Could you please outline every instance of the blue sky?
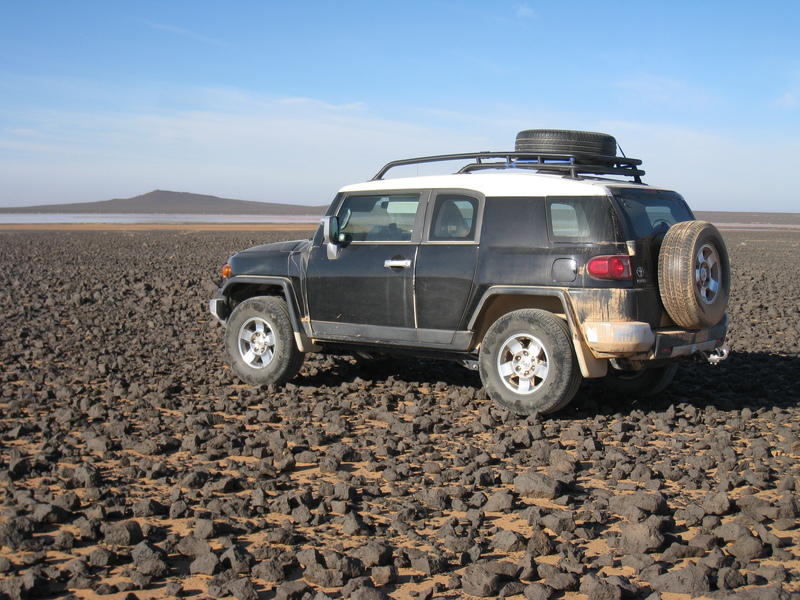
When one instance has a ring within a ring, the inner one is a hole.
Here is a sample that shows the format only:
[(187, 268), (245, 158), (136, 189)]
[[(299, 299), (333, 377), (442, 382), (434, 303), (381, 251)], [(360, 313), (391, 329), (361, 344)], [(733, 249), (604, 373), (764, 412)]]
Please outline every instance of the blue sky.
[(384, 163), (392, 159), (440, 153), (513, 149), (516, 132), (532, 128), (580, 129), (614, 134), (626, 156), (643, 159), (647, 183), (679, 190), (696, 210), (799, 211), (800, 200), (800, 2), (706, 1), (635, 2), (561, 1), (302, 1), (88, 1), (0, 0), (0, 207), (126, 198), (160, 189), (260, 201), (326, 205), (339, 187), (371, 178)]

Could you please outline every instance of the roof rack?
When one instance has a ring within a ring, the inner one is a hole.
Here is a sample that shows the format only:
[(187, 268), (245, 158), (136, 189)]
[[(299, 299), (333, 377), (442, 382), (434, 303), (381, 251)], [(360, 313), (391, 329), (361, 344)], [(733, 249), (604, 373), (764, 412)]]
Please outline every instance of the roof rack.
[[(571, 154), (516, 152), (480, 152), (431, 156), (398, 160), (387, 163), (371, 180), (382, 180), (388, 171), (396, 167), (417, 164), (463, 160), (472, 160), (476, 161), (461, 168), (457, 173), (469, 173), (475, 171), (490, 169), (506, 169), (519, 168), (551, 173), (561, 173), (572, 178), (577, 178), (581, 175), (619, 175), (631, 177), (637, 183), (642, 183), (641, 178), (645, 171), (637, 167), (642, 164), (642, 160), (622, 157), (577, 153)], [(483, 162), (485, 159), (499, 159), (504, 161)]]

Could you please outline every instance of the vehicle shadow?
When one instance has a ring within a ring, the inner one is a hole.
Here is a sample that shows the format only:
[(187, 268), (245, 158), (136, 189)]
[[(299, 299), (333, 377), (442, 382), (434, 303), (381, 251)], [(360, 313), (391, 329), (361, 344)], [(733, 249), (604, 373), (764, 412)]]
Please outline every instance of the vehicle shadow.
[(575, 399), (566, 409), (557, 414), (561, 417), (577, 413), (612, 414), (627, 414), (634, 410), (654, 411), (658, 412), (668, 410), (670, 406), (685, 403), (701, 408), (712, 407), (722, 411), (770, 409), (775, 408), (792, 408), (800, 405), (800, 357), (758, 352), (732, 352), (727, 360), (717, 365), (712, 365), (703, 360), (682, 362), (672, 383), (661, 393), (648, 398), (634, 399), (614, 397), (606, 393), (601, 387), (591, 380), (585, 381)]
[[(800, 405), (800, 357), (758, 352), (733, 352), (727, 360), (717, 365), (712, 365), (703, 360), (681, 362), (672, 384), (659, 394), (646, 398), (628, 398), (611, 396), (594, 380), (585, 380), (573, 401), (564, 409), (554, 414), (555, 418), (585, 418), (597, 415), (628, 414), (636, 410), (661, 412), (681, 403), (694, 405), (699, 408), (712, 407), (725, 411), (782, 408), (792, 408)], [(295, 383), (302, 385), (338, 385), (357, 382), (389, 382), (399, 393), (414, 393), (419, 387), (447, 389), (459, 386), (475, 389), (474, 397), (479, 400), (486, 398), (477, 372), (451, 361), (389, 356), (370, 359), (354, 359), (349, 356), (328, 357)]]

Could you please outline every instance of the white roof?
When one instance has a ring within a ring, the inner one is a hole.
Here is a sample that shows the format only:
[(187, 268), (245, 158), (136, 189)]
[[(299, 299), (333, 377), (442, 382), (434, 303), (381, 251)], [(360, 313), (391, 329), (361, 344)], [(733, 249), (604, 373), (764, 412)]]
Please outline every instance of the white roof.
[(478, 191), (486, 196), (498, 196), (502, 197), (559, 195), (566, 196), (601, 196), (609, 194), (606, 186), (641, 187), (643, 185), (622, 181), (593, 178), (572, 179), (560, 175), (539, 173), (522, 169), (510, 171), (489, 172), (398, 178), (370, 181), (344, 187), (339, 191), (345, 193), (398, 190), (435, 189), (461, 189)]

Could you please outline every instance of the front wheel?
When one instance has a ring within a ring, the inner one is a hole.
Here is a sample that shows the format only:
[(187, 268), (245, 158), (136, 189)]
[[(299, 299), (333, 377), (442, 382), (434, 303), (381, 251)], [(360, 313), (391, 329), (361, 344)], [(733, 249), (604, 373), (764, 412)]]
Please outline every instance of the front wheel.
[(573, 350), (567, 325), (563, 320), (545, 311), (530, 309), (524, 309), (511, 312), (498, 319), (489, 329), (482, 342), (479, 358), (479, 370), (482, 382), (490, 398), (504, 408), (517, 414), (530, 415), (535, 413), (544, 414), (554, 412), (566, 406), (576, 393), (581, 381), (581, 375)]
[(607, 393), (628, 398), (643, 398), (655, 395), (661, 392), (672, 382), (678, 367), (678, 363), (672, 363), (664, 366), (647, 368), (639, 371), (627, 371), (609, 365), (607, 376), (598, 379), (598, 382)]
[(280, 297), (253, 297), (242, 302), (235, 308), (227, 324), (225, 338), (226, 352), (232, 369), (239, 379), (248, 384), (256, 386), (262, 386), (270, 384), (282, 385), (294, 377), (301, 367), (304, 357), (295, 344), (293, 331), (286, 302)]

